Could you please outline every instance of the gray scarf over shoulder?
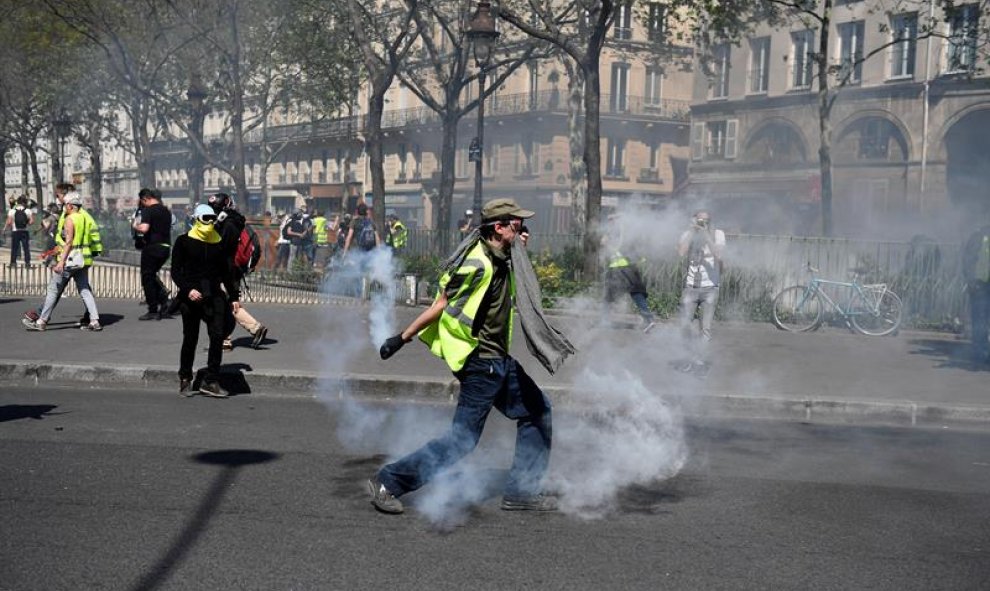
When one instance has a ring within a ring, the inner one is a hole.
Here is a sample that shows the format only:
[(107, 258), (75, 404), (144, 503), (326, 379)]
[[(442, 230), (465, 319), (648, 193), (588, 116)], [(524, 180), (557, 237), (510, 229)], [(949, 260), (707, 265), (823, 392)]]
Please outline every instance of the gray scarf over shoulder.
[[(542, 307), (542, 296), (539, 284), (526, 249), (515, 245), (510, 249), (512, 269), (514, 273), (516, 290), (515, 301), (528, 350), (546, 369), (552, 375), (569, 355), (574, 354), (576, 350), (563, 333), (549, 323)], [(441, 274), (457, 269), (464, 260), (477, 241), (481, 239), (478, 228), (471, 231), (456, 248), (454, 252), (440, 267)]]

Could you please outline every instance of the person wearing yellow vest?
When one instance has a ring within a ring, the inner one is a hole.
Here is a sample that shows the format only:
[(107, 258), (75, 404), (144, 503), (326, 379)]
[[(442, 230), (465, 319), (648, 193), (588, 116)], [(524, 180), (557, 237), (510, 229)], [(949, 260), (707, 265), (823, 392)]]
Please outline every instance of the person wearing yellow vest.
[(387, 223), (386, 245), (392, 249), (394, 254), (401, 254), (405, 247), (408, 241), (408, 230), (395, 213), (388, 215)]
[(636, 307), (642, 319), (641, 330), (645, 333), (649, 333), (656, 325), (655, 318), (648, 305), (647, 291), (638, 266), (634, 263), (620, 250), (622, 239), (617, 216), (613, 215), (608, 218), (609, 223), (602, 235), (603, 251), (608, 254), (608, 264), (605, 275), (605, 291), (604, 298), (606, 306), (606, 314), (621, 294), (628, 293)]
[(330, 257), (330, 247), (329, 234), (330, 226), (328, 220), (319, 209), (314, 211), (313, 226), (315, 253), (313, 257), (314, 267), (321, 268), (325, 267)]
[(988, 323), (990, 323), (990, 223), (987, 223), (970, 235), (963, 248), (962, 266), (967, 285), (971, 316), (972, 359), (976, 363), (982, 364), (990, 362), (990, 342), (988, 342)]
[(367, 482), (373, 505), (382, 512), (396, 514), (405, 511), (399, 497), (423, 486), (438, 473), (456, 463), (476, 446), (492, 406), (517, 423), (516, 450), (501, 506), (503, 510), (553, 511), (557, 508), (556, 498), (542, 495), (540, 486), (548, 464), (551, 442), (551, 408), (549, 399), (509, 353), (512, 335), (515, 282), (510, 251), (521, 230), (522, 220), (534, 215), (533, 211), (524, 210), (511, 199), (495, 199), (484, 206), (480, 237), (464, 243), (464, 255), (440, 280), (440, 288), (433, 304), (400, 333), (388, 339), (379, 350), (383, 359), (389, 358), (416, 335), (444, 360), (461, 384), (457, 405), (450, 430), (412, 454), (384, 467)]
[(86, 306), (89, 322), (80, 328), (92, 331), (100, 331), (99, 314), (89, 282), (88, 271), (93, 261), (91, 247), (91, 217), (81, 212), (81, 196), (73, 191), (64, 196), (63, 218), (57, 239), (60, 249), (56, 264), (52, 267), (52, 275), (41, 312), (37, 320), (22, 319), (23, 323), (28, 330), (37, 331), (44, 331), (58, 302), (70, 280), (74, 281), (77, 289)]

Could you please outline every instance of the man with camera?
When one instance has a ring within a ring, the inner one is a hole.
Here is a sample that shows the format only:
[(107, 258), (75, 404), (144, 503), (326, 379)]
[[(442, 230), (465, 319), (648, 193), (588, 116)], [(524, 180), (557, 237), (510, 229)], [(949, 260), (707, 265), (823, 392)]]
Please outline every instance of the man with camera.
[(169, 318), (169, 293), (158, 277), (158, 273), (170, 256), (172, 216), (168, 209), (161, 203), (161, 192), (155, 189), (142, 188), (138, 195), (140, 207), (140, 217), (136, 216), (132, 223), (132, 229), (135, 234), (135, 246), (141, 253), (140, 265), (142, 285), (148, 312), (137, 319), (144, 321)]
[[(726, 243), (724, 232), (712, 226), (710, 213), (706, 210), (698, 210), (692, 217), (692, 225), (681, 235), (678, 246), (678, 254), (685, 260), (686, 270), (685, 284), (681, 295), (681, 325), (688, 335), (692, 334), (692, 323), (700, 305), (701, 309), (701, 326), (700, 337), (702, 346), (712, 339), (711, 327), (717, 303), (722, 269), (722, 252)], [(696, 357), (692, 364), (699, 369), (706, 367), (702, 351), (697, 348), (694, 352)]]

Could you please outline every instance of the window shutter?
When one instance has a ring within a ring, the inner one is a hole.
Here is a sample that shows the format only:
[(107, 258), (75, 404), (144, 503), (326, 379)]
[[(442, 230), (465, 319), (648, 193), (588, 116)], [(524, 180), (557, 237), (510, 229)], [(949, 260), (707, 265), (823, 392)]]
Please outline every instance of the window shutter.
[(701, 160), (703, 155), (704, 145), (705, 123), (701, 122), (693, 123), (692, 134), (692, 158), (695, 160)]
[(726, 122), (725, 159), (733, 159), (736, 157), (737, 147), (737, 136), (738, 120), (734, 119), (731, 119)]

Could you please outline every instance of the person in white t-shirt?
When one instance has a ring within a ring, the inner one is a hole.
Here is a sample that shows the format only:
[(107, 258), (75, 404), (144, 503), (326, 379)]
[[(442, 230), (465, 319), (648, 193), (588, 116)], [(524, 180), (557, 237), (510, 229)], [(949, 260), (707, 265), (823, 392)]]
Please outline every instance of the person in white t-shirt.
[[(686, 333), (693, 334), (692, 325), (699, 306), (701, 307), (701, 340), (706, 343), (712, 339), (711, 328), (718, 297), (722, 266), (722, 252), (726, 244), (724, 232), (712, 227), (710, 212), (700, 209), (692, 217), (692, 226), (681, 235), (678, 245), (678, 252), (686, 264), (686, 276), (681, 298), (681, 324)], [(703, 360), (695, 362), (704, 365)]]

